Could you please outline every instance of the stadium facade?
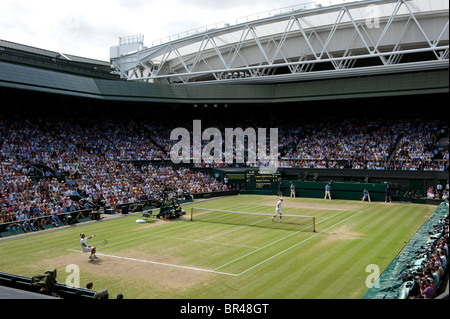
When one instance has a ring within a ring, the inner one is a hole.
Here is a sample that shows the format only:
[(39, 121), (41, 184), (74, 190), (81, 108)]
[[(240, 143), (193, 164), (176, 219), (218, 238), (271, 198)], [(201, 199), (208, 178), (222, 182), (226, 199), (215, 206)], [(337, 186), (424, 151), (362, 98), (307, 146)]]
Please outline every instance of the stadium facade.
[(111, 62), (93, 60), (4, 41), (0, 41), (0, 86), (5, 87), (88, 97), (107, 100), (154, 102), (185, 104), (206, 103), (274, 103), (421, 94), (448, 93), (448, 1), (434, 1), (376, 0), (294, 11), (211, 30), (145, 48), (142, 37), (120, 38), (119, 46), (111, 47)]
[[(3, 108), (19, 104), (24, 99), (38, 101), (44, 112), (51, 104), (56, 109), (62, 105), (93, 105), (106, 108), (122, 105), (144, 108), (166, 120), (172, 118), (187, 119), (186, 126), (192, 123), (191, 117), (223, 117), (253, 119), (293, 120), (307, 115), (320, 118), (326, 113), (343, 117), (358, 114), (376, 118), (380, 115), (404, 116), (413, 114), (440, 119), (440, 112), (429, 112), (425, 105), (442, 105), (442, 98), (448, 98), (449, 79), (448, 68), (448, 1), (371, 0), (340, 5), (295, 10), (213, 29), (145, 47), (141, 36), (120, 38), (119, 46), (111, 47), (111, 61), (99, 61), (0, 40), (0, 86)], [(367, 175), (367, 171), (340, 172), (319, 170), (323, 179), (357, 179)], [(423, 176), (419, 178), (426, 181), (423, 187), (448, 179), (447, 172), (414, 172)], [(378, 182), (392, 178), (392, 174), (386, 172), (370, 172)], [(448, 140), (438, 147), (448, 149)], [(406, 186), (411, 177), (402, 177)], [(301, 168), (294, 174), (302, 175)]]
[(121, 38), (118, 46), (111, 47), (111, 62), (115, 73), (130, 81), (141, 81), (155, 83), (189, 84), (208, 83), (281, 83), (417, 71), (448, 68), (448, 3), (440, 1), (398, 0), (371, 0), (353, 2), (324, 7), (320, 5), (307, 9), (293, 7), (289, 10), (281, 9), (256, 20), (249, 18), (242, 22), (191, 34), (180, 35), (178, 39), (153, 45), (148, 48), (143, 46), (143, 36)]
[[(369, 0), (333, 6), (291, 10), (198, 33), (144, 47), (142, 36), (121, 38), (118, 46), (111, 47), (111, 61), (99, 61), (11, 42), (0, 40), (0, 105), (3, 117), (19, 122), (22, 115), (26, 115), (25, 123), (39, 117), (63, 118), (66, 124), (79, 115), (90, 118), (90, 123), (101, 121), (112, 113), (125, 121), (130, 120), (142, 126), (139, 130), (154, 138), (157, 129), (144, 124), (146, 120), (189, 125), (195, 119), (225, 120), (229, 123), (249, 124), (254, 127), (261, 123), (266, 127), (282, 124), (296, 132), (297, 120), (313, 119), (318, 124), (326, 117), (332, 118), (337, 126), (348, 116), (381, 121), (394, 118), (418, 118), (420, 123), (431, 121), (444, 122), (449, 86), (448, 59), (448, 0)], [(255, 192), (272, 194), (277, 188), (282, 175), (286, 196), (290, 182), (294, 182), (303, 196), (323, 197), (323, 185), (330, 180), (336, 182), (334, 192), (343, 199), (359, 199), (364, 187), (370, 187), (374, 200), (384, 200), (384, 184), (390, 184), (394, 193), (416, 190), (424, 194), (430, 186), (435, 187), (437, 182), (448, 183), (448, 165), (446, 170), (335, 169), (290, 167), (282, 169), (283, 173), (265, 175), (245, 167), (207, 168), (192, 168), (209, 174), (218, 173), (222, 180), (226, 174), (231, 182), (246, 183)], [(446, 137), (433, 146), (439, 152), (448, 152), (448, 126), (442, 124)], [(158, 162), (167, 165), (169, 161), (134, 161), (136, 166)], [(52, 129), (41, 125), (53, 136), (58, 136)], [(403, 200), (401, 194), (394, 199)]]

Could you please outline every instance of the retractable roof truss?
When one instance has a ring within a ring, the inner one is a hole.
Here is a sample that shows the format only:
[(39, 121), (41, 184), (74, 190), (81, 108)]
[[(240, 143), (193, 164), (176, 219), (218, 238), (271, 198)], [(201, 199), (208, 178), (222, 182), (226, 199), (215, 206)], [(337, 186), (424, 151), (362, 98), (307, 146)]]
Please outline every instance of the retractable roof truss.
[[(208, 31), (200, 34), (169, 42), (111, 59), (112, 69), (123, 78), (132, 81), (144, 81), (154, 83), (255, 83), (264, 82), (271, 83), (388, 73), (448, 68), (448, 2), (439, 0), (372, 0), (304, 11), (298, 11)], [(405, 60), (404, 56), (413, 54), (420, 55), (421, 59)]]

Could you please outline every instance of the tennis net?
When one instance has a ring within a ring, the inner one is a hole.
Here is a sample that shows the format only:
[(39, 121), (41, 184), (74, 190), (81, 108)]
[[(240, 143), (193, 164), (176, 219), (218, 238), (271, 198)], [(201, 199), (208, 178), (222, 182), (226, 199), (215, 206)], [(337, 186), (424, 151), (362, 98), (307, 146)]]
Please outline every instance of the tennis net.
[(281, 217), (274, 214), (260, 213), (255, 213), (235, 211), (208, 208), (192, 207), (191, 210), (191, 220), (203, 222), (228, 224), (261, 227), (267, 227), (280, 229), (304, 231), (311, 231), (315, 232), (315, 216), (311, 216), (287, 214), (283, 214)]

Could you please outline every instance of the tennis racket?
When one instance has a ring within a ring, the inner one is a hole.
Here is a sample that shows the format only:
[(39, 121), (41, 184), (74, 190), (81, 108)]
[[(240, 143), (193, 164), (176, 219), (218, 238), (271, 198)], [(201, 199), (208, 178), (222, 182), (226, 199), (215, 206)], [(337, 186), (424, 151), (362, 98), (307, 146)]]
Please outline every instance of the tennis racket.
[(99, 247), (103, 247), (104, 246), (108, 243), (108, 239), (104, 239), (103, 241), (99, 246)]

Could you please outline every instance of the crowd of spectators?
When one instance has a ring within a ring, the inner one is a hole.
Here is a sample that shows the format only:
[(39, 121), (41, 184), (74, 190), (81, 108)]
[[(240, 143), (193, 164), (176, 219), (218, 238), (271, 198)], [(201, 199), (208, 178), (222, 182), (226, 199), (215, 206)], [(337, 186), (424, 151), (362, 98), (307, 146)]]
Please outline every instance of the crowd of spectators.
[(174, 169), (169, 165), (150, 165), (136, 166), (127, 160), (153, 159), (158, 158), (160, 150), (152, 142), (133, 126), (121, 126), (117, 123), (107, 122), (92, 126), (84, 126), (80, 123), (71, 125), (60, 121), (48, 122), (14, 121), (7, 119), (1, 119), (0, 127), (0, 223), (9, 223), (10, 229), (36, 230), (51, 222), (58, 226), (61, 221), (57, 217), (70, 212), (79, 211), (101, 205), (114, 207), (121, 204), (161, 198), (165, 189), (169, 188), (184, 196), (200, 193), (227, 190), (227, 186), (208, 175), (185, 168)]
[[(131, 161), (155, 160), (170, 161), (170, 149), (178, 141), (170, 140), (170, 131), (178, 126), (192, 127), (192, 122), (176, 123), (145, 118), (137, 121), (110, 116), (97, 121), (87, 116), (72, 118), (66, 115), (49, 117), (29, 117), (21, 116), (5, 116), (0, 121), (0, 222), (23, 220), (29, 229), (40, 227), (40, 222), (57, 222), (56, 215), (70, 211), (77, 211), (99, 202), (111, 205), (135, 202), (147, 198), (160, 196), (165, 186), (185, 194), (191, 194), (223, 190), (227, 190), (228, 186), (207, 175), (185, 168), (174, 169), (170, 165), (164, 166), (154, 165), (136, 166)], [(343, 121), (300, 121), (296, 124), (280, 125), (278, 155), (280, 167), (290, 167), (425, 170), (448, 170), (448, 149), (438, 149), (438, 143), (443, 139), (448, 139), (448, 128), (445, 123), (438, 121), (374, 120), (368, 121), (348, 119)], [(267, 127), (267, 132), (272, 125), (268, 123), (249, 123), (242, 121), (234, 124), (215, 122), (202, 123), (203, 128), (216, 127), (223, 131), (225, 127)], [(235, 166), (234, 162), (225, 163), (203, 162), (199, 166)], [(267, 141), (267, 154), (271, 150)], [(245, 140), (246, 150), (249, 143)]]
[(9, 221), (11, 230), (21, 229), (27, 231), (43, 228), (45, 224), (52, 223), (58, 226), (60, 222), (58, 215), (79, 211), (77, 218), (84, 218), (82, 210), (102, 206), (113, 208), (125, 204), (143, 203), (163, 198), (164, 192), (169, 189), (175, 192), (178, 199), (189, 199), (192, 194), (228, 190), (227, 186), (209, 175), (186, 168), (175, 169), (170, 166), (156, 166), (148, 165), (137, 167), (130, 163), (117, 161), (96, 161), (92, 158), (85, 162), (79, 162), (82, 170), (56, 177), (32, 178), (26, 175), (20, 170), (16, 170), (11, 167), (2, 167), (3, 178), (0, 187), (1, 196), (0, 201), (0, 223)]
[(443, 284), (445, 285), (446, 275), (448, 276), (448, 268), (449, 252), (448, 248), (449, 232), (449, 219), (447, 214), (446, 218), (439, 222), (441, 223), (435, 226), (435, 230), (431, 234), (429, 243), (424, 246), (422, 251), (419, 251), (417, 257), (424, 259), (419, 270), (415, 269), (414, 276), (414, 285), (409, 294), (409, 299), (433, 299), (437, 296), (439, 291)]
[[(375, 120), (369, 121), (358, 119), (347, 119), (342, 121), (332, 121), (300, 122), (295, 125), (289, 124), (278, 128), (279, 137), (278, 144), (278, 163), (280, 167), (322, 168), (340, 169), (344, 168), (382, 170), (425, 170), (444, 171), (448, 170), (448, 126), (443, 121), (382, 120)], [(155, 134), (157, 140), (155, 144), (164, 150), (162, 159), (170, 160), (170, 148), (177, 142), (169, 140), (170, 130), (166, 127), (163, 131), (164, 135)], [(218, 163), (203, 161), (195, 166), (202, 167), (244, 166), (255, 167), (263, 164), (227, 162)], [(210, 126), (219, 128), (222, 133), (222, 140), (225, 136), (224, 132), (226, 127), (222, 122), (215, 126), (213, 122)], [(247, 128), (246, 124), (237, 122), (233, 127)], [(270, 154), (269, 142), (266, 142), (266, 153)], [(255, 122), (251, 127), (265, 127)], [(202, 141), (202, 147), (206, 145), (210, 141)], [(247, 139), (245, 139), (245, 150), (248, 146)], [(186, 128), (190, 127), (192, 123), (187, 123)], [(191, 159), (193, 157), (191, 147)], [(270, 128), (266, 126), (267, 132)]]
[[(330, 121), (303, 122), (278, 125), (278, 158), (281, 166), (288, 167), (378, 169), (413, 170), (448, 170), (448, 126), (443, 121), (375, 120), (347, 119), (340, 121)], [(34, 162), (41, 162), (51, 166), (56, 170), (79, 170), (79, 158), (83, 161), (88, 157), (96, 156), (111, 160), (170, 160), (170, 150), (177, 140), (170, 140), (170, 132), (177, 127), (192, 128), (192, 122), (174, 124), (170, 121), (147, 121), (142, 124), (131, 121), (122, 121), (115, 119), (110, 119), (94, 122), (90, 119), (64, 120), (58, 119), (48, 120), (41, 118), (35, 119), (6, 119), (0, 122), (2, 148), (1, 153), (2, 157), (15, 156)], [(229, 127), (229, 123), (203, 123), (203, 128), (216, 127), (221, 130), (223, 142), (225, 127)], [(249, 123), (237, 121), (230, 127), (247, 129)], [(207, 166), (232, 166), (236, 162), (220, 163), (208, 163)], [(253, 128), (262, 127), (263, 123), (252, 123)], [(246, 138), (244, 147), (246, 151), (249, 145)], [(191, 144), (191, 158), (200, 154), (192, 154), (193, 148)], [(202, 140), (202, 148), (209, 142)], [(270, 152), (268, 140), (266, 152)]]
[(427, 192), (426, 197), (429, 199), (437, 199), (448, 200), (448, 193), (450, 185), (449, 184), (447, 180), (447, 183), (445, 187), (439, 182), (438, 183), (436, 186), (437, 187), (430, 186), (427, 190)]
[(403, 193), (403, 197), (411, 199), (421, 199), (426, 197), (428, 199), (437, 199), (441, 200), (448, 201), (449, 197), (449, 195), (450, 185), (448, 179), (447, 182), (445, 186), (440, 183), (440, 181), (439, 180), (436, 186), (436, 187), (431, 186), (430, 185), (426, 191), (426, 194), (421, 194), (423, 193), (418, 190), (406, 190), (404, 194)]
[(316, 125), (306, 125), (301, 131), (297, 133), (299, 137), (295, 146), (284, 155), (289, 159), (316, 160), (344, 160), (351, 159), (355, 161), (382, 161), (387, 159), (395, 145), (398, 136), (397, 129), (397, 123), (385, 123), (381, 125), (377, 122), (371, 122), (367, 123), (360, 120), (346, 120), (342, 122), (320, 123)]
[(357, 120), (346, 120), (335, 123), (322, 123), (318, 125), (308, 124), (301, 130), (294, 131), (295, 137), (291, 134), (281, 139), (282, 145), (291, 145), (287, 152), (280, 157), (286, 162), (281, 166), (292, 167), (325, 168), (334, 168), (411, 170), (448, 170), (448, 148), (439, 149), (439, 142), (440, 138), (446, 138), (448, 146), (448, 127), (440, 121), (434, 121), (425, 123), (412, 121), (375, 121), (368, 122)]

